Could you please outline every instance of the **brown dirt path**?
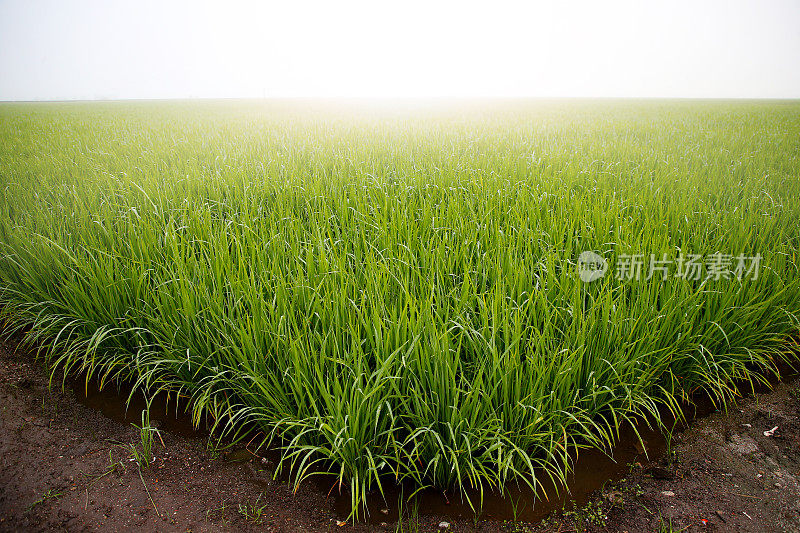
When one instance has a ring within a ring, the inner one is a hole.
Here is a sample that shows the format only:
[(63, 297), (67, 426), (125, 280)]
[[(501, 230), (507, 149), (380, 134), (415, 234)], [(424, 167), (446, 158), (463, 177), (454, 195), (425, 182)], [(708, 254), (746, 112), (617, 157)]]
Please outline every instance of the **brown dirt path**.
[[(72, 389), (48, 388), (47, 372), (26, 353), (15, 352), (11, 343), (0, 344), (0, 531), (348, 531), (397, 530), (398, 524), (339, 524), (332, 500), (311, 484), (294, 494), (286, 484), (272, 479), (272, 462), (238, 454), (213, 458), (204, 438), (162, 430), (163, 445), (157, 441), (154, 465), (141, 471), (131, 459), (125, 445), (136, 442), (138, 432), (129, 424), (117, 421), (81, 404)], [(727, 414), (717, 413), (695, 422), (675, 439), (674, 457), (663, 457), (659, 461), (632, 465), (630, 476), (596, 493), (587, 505), (555, 514), (539, 524), (468, 520), (426, 515), (425, 510), (401, 524), (404, 531), (437, 531), (442, 520), (448, 522), (450, 531), (525, 531), (529, 532), (604, 531), (667, 531), (670, 523), (673, 531), (800, 531), (800, 380), (778, 385), (774, 391), (746, 399)], [(774, 434), (763, 434), (777, 426)]]

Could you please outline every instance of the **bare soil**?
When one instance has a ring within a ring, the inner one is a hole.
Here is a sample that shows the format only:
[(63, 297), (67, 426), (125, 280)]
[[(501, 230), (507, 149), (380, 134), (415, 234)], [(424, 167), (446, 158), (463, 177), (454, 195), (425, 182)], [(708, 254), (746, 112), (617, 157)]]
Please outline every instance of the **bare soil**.
[[(516, 522), (487, 508), (479, 519), (420, 505), (419, 514), (406, 512), (398, 523), (396, 508), (386, 513), (384, 523), (378, 510), (367, 523), (344, 523), (340, 503), (319, 484), (306, 484), (295, 493), (287, 483), (274, 480), (274, 462), (241, 450), (220, 453), (209, 447), (207, 438), (163, 414), (161, 438), (156, 440), (153, 465), (141, 469), (130, 455), (130, 446), (140, 438), (133, 425), (141, 411), (133, 408), (125, 412), (113, 397), (90, 408), (92, 396), (56, 381), (49, 387), (49, 374), (29, 353), (16, 349), (13, 341), (0, 345), (0, 531), (371, 531), (375, 530), (434, 531), (458, 531), (520, 531), (535, 532), (598, 531), (800, 531), (800, 381), (778, 384), (773, 391), (748, 397), (726, 413), (715, 413), (693, 422), (659, 458), (639, 459), (625, 466), (627, 474), (537, 523)], [(118, 414), (108, 409), (116, 401)], [(592, 468), (584, 462), (579, 468)]]

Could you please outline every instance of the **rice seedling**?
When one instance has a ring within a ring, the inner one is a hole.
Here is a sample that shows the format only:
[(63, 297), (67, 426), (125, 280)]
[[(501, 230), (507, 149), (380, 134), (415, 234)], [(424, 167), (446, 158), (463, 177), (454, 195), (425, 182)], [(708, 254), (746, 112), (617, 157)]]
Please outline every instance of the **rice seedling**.
[(153, 454), (153, 447), (155, 443), (155, 435), (161, 440), (160, 431), (155, 427), (151, 425), (149, 403), (148, 401), (148, 407), (142, 410), (141, 417), (141, 425), (132, 424), (138, 432), (139, 436), (138, 442), (127, 445), (130, 452), (131, 460), (135, 461), (139, 468), (144, 469), (149, 468), (155, 458)]
[[(678, 403), (703, 390), (722, 405), (736, 398), (734, 383), (764, 383), (794, 346), (800, 305), (797, 221), (800, 217), (800, 104), (793, 102), (545, 101), (474, 103), (402, 111), (291, 102), (32, 104), (0, 106), (0, 301), (8, 333), (21, 332), (51, 366), (110, 385), (128, 379), (149, 396), (161, 392), (189, 399), (195, 422), (207, 419), (217, 434), (237, 437), (250, 428), (260, 428), (264, 441), (283, 449), (282, 466), (297, 484), (319, 473), (332, 473), (351, 497), (356, 517), (367, 496), (394, 482), (479, 494), (521, 483), (536, 487), (547, 479), (564, 480), (576, 449), (611, 446), (623, 421), (645, 418), (656, 425), (665, 407), (679, 417)], [(587, 284), (578, 274), (577, 261), (588, 250), (609, 263), (605, 275)], [(737, 257), (760, 258), (758, 275), (739, 276)], [(701, 258), (702, 276), (678, 276), (691, 257)], [(669, 271), (635, 264), (650, 257), (668, 260)]]

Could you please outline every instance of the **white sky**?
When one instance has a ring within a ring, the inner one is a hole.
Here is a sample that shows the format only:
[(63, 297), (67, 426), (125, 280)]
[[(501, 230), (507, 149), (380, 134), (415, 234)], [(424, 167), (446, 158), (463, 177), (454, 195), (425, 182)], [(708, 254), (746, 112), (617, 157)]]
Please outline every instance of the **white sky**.
[(273, 1), (268, 2), (0, 0), (0, 100), (122, 98), (328, 96), (376, 97), (585, 96), (800, 97), (800, 0), (660, 1), (575, 1), (517, 2), (490, 0), (478, 4), (465, 1)]

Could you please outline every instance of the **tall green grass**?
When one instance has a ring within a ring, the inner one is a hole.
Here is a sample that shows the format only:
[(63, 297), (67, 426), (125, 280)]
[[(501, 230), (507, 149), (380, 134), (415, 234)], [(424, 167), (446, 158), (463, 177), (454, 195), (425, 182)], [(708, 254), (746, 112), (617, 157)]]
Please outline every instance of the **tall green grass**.
[[(0, 107), (0, 297), (9, 331), (24, 331), (27, 340), (42, 348), (49, 364), (111, 383), (125, 378), (150, 393), (165, 391), (190, 397), (196, 421), (209, 416), (223, 433), (256, 426), (285, 451), (283, 464), (297, 482), (319, 472), (332, 472), (350, 492), (356, 512), (369, 494), (391, 481), (481, 492), (521, 481), (537, 487), (545, 477), (563, 478), (576, 446), (610, 446), (622, 421), (643, 416), (657, 422), (661, 410), (702, 389), (723, 403), (734, 398), (733, 382), (766, 380), (798, 332), (800, 205), (800, 103), (788, 102), (551, 101), (397, 107), (291, 102), (208, 102), (6, 105)], [(621, 254), (712, 254), (716, 252), (764, 257), (756, 280), (616, 280), (612, 265)], [(612, 272), (588, 285), (578, 279), (574, 261), (583, 250), (595, 250), (610, 261)]]

